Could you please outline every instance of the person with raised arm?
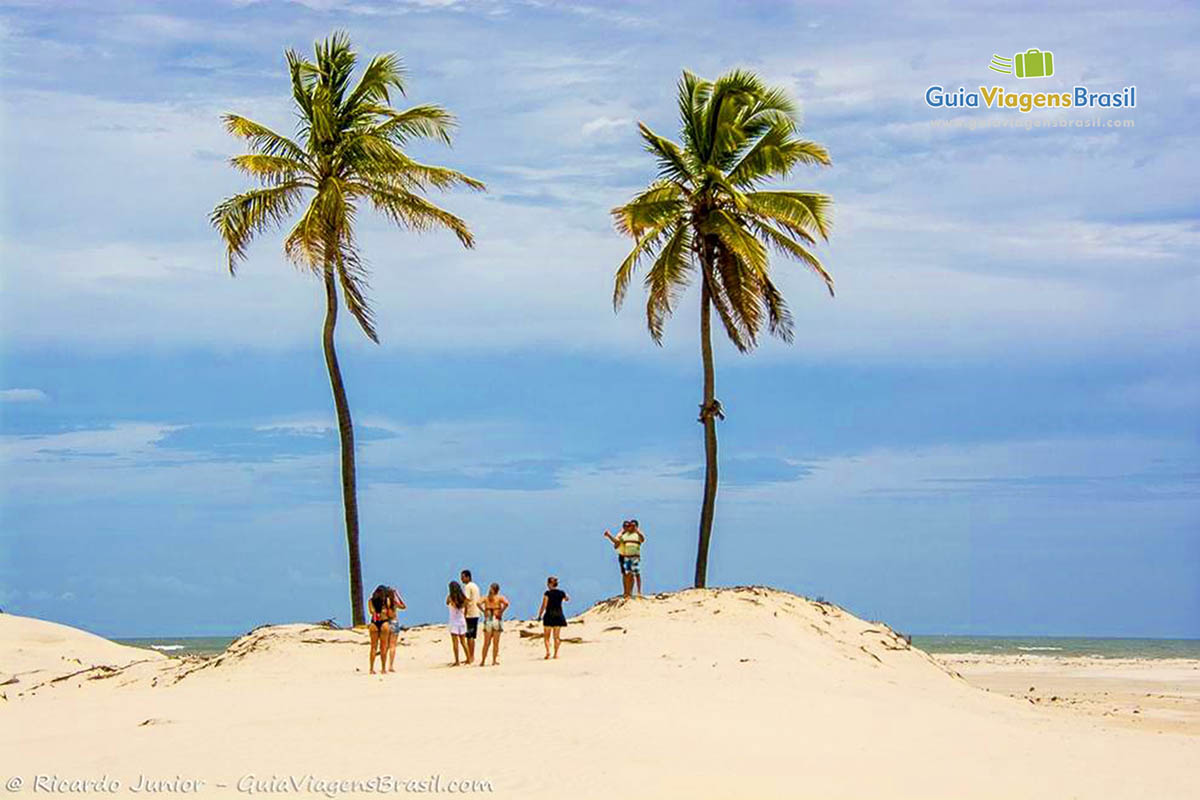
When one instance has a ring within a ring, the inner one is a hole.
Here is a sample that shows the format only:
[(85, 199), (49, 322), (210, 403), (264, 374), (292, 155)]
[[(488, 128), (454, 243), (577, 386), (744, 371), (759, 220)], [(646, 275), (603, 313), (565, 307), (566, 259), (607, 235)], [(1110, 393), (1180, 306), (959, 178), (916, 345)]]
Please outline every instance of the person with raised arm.
[(618, 562), (622, 577), (623, 597), (631, 598), (635, 585), (639, 598), (642, 594), (642, 587), (640, 566), (641, 548), (646, 539), (636, 519), (624, 521), (621, 533), (614, 537), (607, 529), (603, 535), (611, 541), (618, 554)]

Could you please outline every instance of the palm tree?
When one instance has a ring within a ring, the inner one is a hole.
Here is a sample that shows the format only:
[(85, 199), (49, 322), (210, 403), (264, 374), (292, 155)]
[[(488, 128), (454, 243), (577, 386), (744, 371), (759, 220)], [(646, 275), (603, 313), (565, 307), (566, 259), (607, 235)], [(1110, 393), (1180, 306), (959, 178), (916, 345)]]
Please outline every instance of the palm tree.
[(731, 342), (742, 353), (754, 349), (764, 322), (768, 332), (789, 343), (793, 338), (793, 320), (784, 299), (770, 277), (768, 247), (805, 265), (823, 279), (832, 296), (834, 280), (809, 248), (830, 233), (829, 197), (813, 192), (766, 190), (759, 188), (770, 179), (786, 177), (797, 165), (830, 165), (825, 147), (799, 138), (796, 106), (783, 91), (768, 87), (753, 73), (735, 69), (711, 83), (685, 71), (678, 85), (681, 145), (638, 123), (647, 151), (655, 157), (659, 175), (646, 189), (612, 212), (617, 230), (635, 240), (633, 248), (616, 272), (613, 302), (619, 311), (637, 266), (645, 258), (653, 259), (644, 281), (647, 290), (646, 319), (651, 338), (660, 345), (666, 321), (698, 269), (700, 277), (700, 331), (704, 386), (699, 418), (704, 427), (705, 475), (694, 586), (705, 587), (718, 478), (716, 420), (725, 418), (715, 392), (710, 313), (715, 310)]
[(325, 298), (323, 348), (335, 405), (341, 449), (342, 491), (349, 561), (352, 620), (356, 626), (364, 623), (353, 425), (334, 342), (340, 297), (367, 337), (379, 342), (367, 294), (367, 270), (354, 238), (354, 224), (359, 205), (367, 202), (397, 225), (411, 230), (450, 229), (467, 249), (473, 246), (473, 237), (463, 220), (425, 199), (426, 191), (461, 185), (482, 190), (483, 184), (454, 170), (416, 162), (402, 148), (416, 139), (437, 139), (448, 145), (455, 120), (445, 109), (435, 105), (418, 105), (400, 111), (391, 106), (392, 92), (405, 93), (404, 66), (395, 54), (374, 56), (352, 86), (357, 57), (346, 34), (338, 33), (315, 45), (315, 60), (308, 60), (290, 49), (286, 54), (298, 124), (295, 138), (289, 138), (245, 117), (229, 113), (223, 117), (228, 132), (246, 141), (251, 153), (231, 158), (231, 165), (260, 182), (259, 188), (229, 197), (214, 208), (210, 220), (225, 242), (231, 275), (255, 235), (283, 224), (299, 209), (299, 219), (284, 240), (285, 255), (297, 266), (316, 275), (323, 283)]

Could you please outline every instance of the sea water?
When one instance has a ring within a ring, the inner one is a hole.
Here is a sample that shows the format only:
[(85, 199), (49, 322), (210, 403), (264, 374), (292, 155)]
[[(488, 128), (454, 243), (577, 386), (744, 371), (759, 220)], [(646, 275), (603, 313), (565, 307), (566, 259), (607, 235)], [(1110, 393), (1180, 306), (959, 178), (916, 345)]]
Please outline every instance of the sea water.
[(235, 637), (162, 637), (158, 638), (141, 638), (119, 639), (113, 640), (121, 644), (155, 650), (166, 655), (177, 656), (209, 656), (216, 655), (224, 651), (227, 646), (234, 641)]
[(971, 653), (989, 655), (1015, 655), (1080, 656), (1104, 658), (1167, 658), (1200, 659), (1200, 640), (1192, 639), (1109, 638), (1071, 637), (1005, 637), (995, 636), (915, 635), (911, 639), (914, 645), (930, 653)]

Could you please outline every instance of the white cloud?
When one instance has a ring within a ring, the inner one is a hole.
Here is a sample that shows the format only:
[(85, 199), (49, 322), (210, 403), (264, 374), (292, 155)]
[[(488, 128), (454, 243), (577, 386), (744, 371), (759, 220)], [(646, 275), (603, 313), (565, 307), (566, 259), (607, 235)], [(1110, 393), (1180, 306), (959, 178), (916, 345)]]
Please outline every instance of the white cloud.
[[(1087, 492), (1096, 502), (1121, 501), (1118, 490), (1174, 497), (1195, 507), (1194, 487), (1197, 458), (1195, 448), (1179, 441), (1132, 437), (1064, 438), (1014, 439), (983, 443), (935, 445), (907, 448), (874, 448), (827, 457), (803, 459), (809, 473), (796, 480), (767, 480), (742, 484), (728, 483), (722, 488), (723, 505), (775, 511), (786, 508), (839, 507), (873, 498), (990, 497), (1018, 495), (1057, 503), (1074, 493)], [(602, 497), (608, 495), (686, 503), (696, 498), (696, 481), (679, 477), (682, 465), (666, 462), (659, 453), (624, 453), (618, 465), (584, 465), (569, 473), (565, 483), (570, 490)]]
[[(803, 56), (766, 38), (753, 68), (793, 89), (819, 127), (807, 132), (833, 150), (834, 169), (798, 173), (789, 185), (827, 190), (835, 197), (835, 237), (822, 252), (838, 280), (839, 296), (831, 302), (803, 269), (780, 263), (777, 274), (798, 318), (797, 347), (765, 346), (766, 356), (905, 360), (1177, 351), (1196, 347), (1200, 275), (1193, 255), (1200, 238), (1192, 221), (1144, 207), (1147, 185), (1162, 208), (1188, 208), (1195, 169), (1186, 140), (1163, 146), (1148, 127), (1114, 136), (953, 135), (932, 132), (919, 110), (919, 94), (930, 80), (982, 68), (975, 40), (945, 29), (885, 24), (859, 26), (849, 42), (837, 19), (823, 17), (820, 35), (804, 32)], [(421, 89), (453, 109), (463, 122), (456, 151), (429, 150), (435, 158), (489, 178), (490, 195), (439, 198), (474, 225), (479, 248), (465, 253), (448, 237), (393, 232), (364, 211), (360, 224), (385, 346), (419, 349), (549, 348), (664, 357), (645, 337), (638, 290), (618, 319), (609, 308), (612, 273), (630, 245), (609, 228), (608, 210), (653, 177), (654, 165), (638, 146), (632, 120), (645, 119), (666, 134), (674, 131), (674, 81), (687, 53), (679, 48), (645, 51), (637, 31), (562, 39), (546, 35), (564, 16), (533, 13), (500, 31), (464, 18), (459, 37), (416, 45)], [(222, 274), (220, 245), (205, 220), (214, 202), (246, 185), (218, 160), (238, 149), (218, 124), (221, 110), (243, 111), (286, 131), (291, 125), (285, 94), (235, 96), (214, 75), (185, 99), (154, 102), (107, 98), (80, 88), (59, 92), (5, 89), (4, 111), (23, 123), (8, 133), (2, 171), (13, 185), (70, 187), (70, 192), (29, 192), (13, 210), (4, 245), (4, 339), (22, 345), (125, 348), (153, 339), (165, 347), (292, 347), (310, 344), (320, 313), (318, 288), (282, 262), (277, 234), (263, 235), (235, 281)], [(220, 43), (227, 51), (197, 54), (206, 63), (236, 63), (275, 77), (278, 65), (221, 37), (211, 20), (142, 14), (133, 33)], [(689, 294), (670, 328), (666, 357), (693, 360), (696, 314)], [(308, 39), (313, 16), (291, 9), (280, 37)], [(389, 19), (354, 34), (365, 53), (385, 39)], [(1107, 57), (1095, 47), (1060, 66), (1065, 77)], [(717, 49), (692, 66), (708, 75), (727, 67), (731, 54)], [(1176, 54), (1164, 67), (1166, 84), (1187, 79), (1190, 60)], [(41, 42), (17, 32), (9, 37), (31, 54)], [(119, 53), (152, 72), (151, 59), (127, 48)], [(427, 15), (411, 15), (405, 24), (434, 25)], [(895, 52), (931, 54), (897, 62)], [(1037, 207), (1025, 206), (1032, 187), (1037, 187)], [(499, 35), (512, 47), (486, 48)], [(327, 11), (344, 4), (312, 0)], [(362, 342), (347, 323), (347, 342)]]
[(12, 388), (10, 389), (0, 390), (0, 402), (5, 403), (36, 403), (48, 400), (47, 394), (41, 390), (32, 388)]
[(586, 136), (595, 135), (604, 135), (615, 130), (628, 127), (632, 127), (634, 121), (630, 118), (622, 117), (613, 117), (601, 116), (585, 122), (581, 128), (581, 132)]

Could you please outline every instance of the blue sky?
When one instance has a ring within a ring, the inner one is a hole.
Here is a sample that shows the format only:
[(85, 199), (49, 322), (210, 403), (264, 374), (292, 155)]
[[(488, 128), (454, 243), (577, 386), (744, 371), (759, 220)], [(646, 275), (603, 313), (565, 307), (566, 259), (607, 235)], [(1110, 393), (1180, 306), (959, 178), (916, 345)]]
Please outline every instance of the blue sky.
[[(685, 298), (660, 349), (646, 336), (637, 301), (615, 316), (609, 302), (612, 274), (626, 248), (606, 215), (654, 174), (636, 136), (636, 120), (673, 135), (674, 85), (683, 67), (708, 76), (743, 65), (791, 91), (803, 107), (806, 134), (828, 146), (835, 166), (789, 181), (835, 197), (835, 236), (822, 253), (839, 282), (836, 300), (794, 265), (776, 265), (798, 323), (794, 346), (770, 342), (749, 358), (718, 347), (718, 394), (730, 415), (720, 428), (723, 474), (710, 576), (716, 584), (766, 583), (826, 598), (910, 632), (1200, 636), (1200, 204), (1197, 153), (1200, 13), (1193, 6), (1049, 4), (619, 3), (314, 0), (310, 2), (4, 4), (0, 333), (0, 606), (117, 635), (235, 633), (262, 622), (347, 616), (333, 413), (319, 348), (320, 286), (283, 262), (279, 237), (264, 236), (235, 280), (223, 270), (221, 246), (205, 220), (213, 204), (246, 185), (222, 162), (239, 151), (218, 121), (229, 110), (290, 130), (283, 51), (344, 28), (361, 52), (398, 51), (410, 66), (410, 101), (444, 103), (462, 123), (454, 147), (416, 150), (488, 182), (487, 194), (442, 198), (474, 226), (479, 247), (466, 253), (448, 236), (406, 234), (364, 215), (360, 237), (372, 270), (381, 346), (344, 324), (339, 343), (358, 430), (366, 582), (400, 585), (417, 621), (440, 619), (444, 585), (463, 566), (502, 584), (522, 614), (533, 614), (545, 574), (558, 573), (580, 609), (619, 584), (602, 529), (636, 515), (650, 534), (645, 567), (649, 589), (676, 589), (690, 581), (700, 486), (699, 371), (695, 303)], [(1084, 116), (1135, 121), (1132, 128), (971, 130), (930, 124), (956, 114), (924, 106), (928, 85), (1029, 87), (986, 70), (990, 56), (1052, 49), (1057, 73), (1036, 89), (1138, 87), (1138, 108)]]

